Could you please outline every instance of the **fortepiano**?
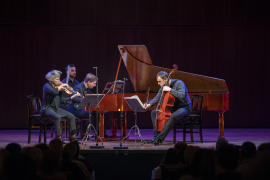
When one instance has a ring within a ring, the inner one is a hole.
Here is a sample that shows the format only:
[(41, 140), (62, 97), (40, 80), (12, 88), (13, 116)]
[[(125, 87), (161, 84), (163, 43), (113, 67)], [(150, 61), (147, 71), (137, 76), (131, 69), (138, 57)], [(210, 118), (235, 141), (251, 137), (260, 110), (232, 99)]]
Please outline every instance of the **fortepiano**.
[[(116, 77), (117, 80), (118, 73), (122, 58), (128, 73), (131, 81), (136, 93), (125, 93), (125, 97), (129, 97), (134, 95), (138, 95), (142, 102), (146, 102), (147, 98), (147, 94), (146, 93), (149, 87), (150, 87), (149, 99), (153, 99), (156, 95), (160, 87), (156, 81), (156, 74), (161, 71), (165, 71), (169, 73), (171, 69), (164, 68), (162, 67), (154, 66), (152, 62), (146, 46), (142, 45), (119, 45), (118, 48), (121, 55)], [(190, 98), (196, 94), (200, 94), (204, 96), (203, 101), (202, 107), (203, 111), (213, 111), (218, 112), (219, 116), (219, 137), (224, 137), (224, 112), (229, 109), (229, 92), (225, 80), (221, 79), (194, 74), (181, 71), (176, 71), (174, 75), (172, 75), (172, 79), (178, 79), (182, 80), (185, 84), (188, 90)], [(123, 94), (106, 94), (100, 103), (98, 111), (100, 115), (99, 128), (99, 136), (105, 140), (104, 135), (104, 113), (111, 111), (124, 111), (125, 117), (122, 123), (122, 132), (123, 136), (127, 134), (127, 126), (126, 111), (132, 111), (125, 101), (122, 108), (122, 102)], [(96, 108), (91, 108), (91, 110), (96, 110)], [(155, 108), (149, 109), (151, 110)]]

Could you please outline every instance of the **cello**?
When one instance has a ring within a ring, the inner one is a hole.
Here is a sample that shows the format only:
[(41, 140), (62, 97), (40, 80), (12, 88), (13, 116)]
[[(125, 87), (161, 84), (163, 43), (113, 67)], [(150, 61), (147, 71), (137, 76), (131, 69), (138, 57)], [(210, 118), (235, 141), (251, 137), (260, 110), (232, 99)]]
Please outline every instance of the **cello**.
[[(156, 112), (155, 126), (157, 130), (158, 131), (160, 132), (161, 131), (168, 120), (171, 114), (172, 109), (174, 105), (175, 99), (175, 97), (168, 91), (162, 91), (160, 99), (158, 104), (156, 108)], [(168, 86), (171, 78), (171, 75), (174, 74), (178, 67), (175, 63), (172, 70), (169, 74), (164, 86)]]

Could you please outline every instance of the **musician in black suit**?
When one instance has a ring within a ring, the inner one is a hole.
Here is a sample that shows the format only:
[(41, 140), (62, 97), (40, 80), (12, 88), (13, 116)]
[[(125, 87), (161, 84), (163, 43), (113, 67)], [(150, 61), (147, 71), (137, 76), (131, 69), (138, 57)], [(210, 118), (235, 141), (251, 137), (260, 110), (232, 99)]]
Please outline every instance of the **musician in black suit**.
[(160, 99), (163, 90), (164, 91), (168, 91), (175, 97), (175, 101), (174, 105), (172, 109), (172, 113), (168, 120), (161, 131), (160, 132), (156, 130), (155, 124), (156, 114), (156, 110), (151, 111), (151, 116), (154, 132), (154, 138), (150, 141), (147, 142), (150, 143), (154, 143), (154, 145), (159, 145), (165, 138), (173, 126), (175, 121), (178, 119), (180, 119), (184, 116), (190, 114), (191, 110), (192, 110), (191, 105), (191, 101), (188, 94), (188, 91), (183, 81), (175, 79), (170, 79), (169, 84), (168, 86), (164, 86), (168, 78), (168, 73), (164, 71), (162, 71), (157, 74), (157, 81), (159, 86), (161, 86), (156, 97), (149, 102), (149, 104), (144, 104), (146, 108), (148, 108), (152, 107), (158, 103)]
[[(83, 97), (87, 94), (92, 94), (91, 89), (93, 89), (96, 85), (98, 78), (94, 75), (90, 73), (88, 73), (85, 78), (83, 82), (80, 83), (74, 87), (74, 91), (79, 92)], [(81, 97), (74, 97), (76, 98), (72, 99), (72, 103), (69, 105), (68, 110), (71, 113), (75, 116), (81, 119), (85, 119), (89, 118), (89, 112), (87, 111), (83, 108), (78, 107), (78, 105), (82, 102), (83, 98)], [(85, 121), (85, 122), (86, 127), (89, 123), (89, 121)], [(76, 130), (77, 128), (77, 133), (80, 127), (77, 124)], [(92, 123), (95, 124), (95, 122)]]

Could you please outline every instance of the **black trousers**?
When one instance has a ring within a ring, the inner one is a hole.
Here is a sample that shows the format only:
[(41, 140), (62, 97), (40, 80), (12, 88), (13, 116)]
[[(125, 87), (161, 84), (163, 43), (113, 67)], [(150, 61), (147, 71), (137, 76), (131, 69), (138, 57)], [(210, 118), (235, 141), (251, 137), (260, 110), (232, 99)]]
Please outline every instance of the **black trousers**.
[[(89, 119), (89, 115), (89, 111), (85, 111), (83, 108), (79, 113), (73, 114), (80, 119)], [(96, 126), (96, 112), (92, 111), (90, 112), (91, 114), (91, 120), (90, 122), (95, 128), (99, 128)], [(89, 121), (84, 121), (84, 126), (87, 127), (89, 123)], [(77, 128), (77, 133), (80, 128), (80, 125), (77, 125), (76, 130)]]
[(151, 113), (151, 117), (153, 126), (154, 134), (155, 138), (157, 135), (159, 139), (163, 141), (166, 137), (169, 132), (172, 128), (176, 120), (180, 119), (184, 116), (190, 114), (191, 110), (191, 105), (185, 108), (180, 108), (173, 112), (166, 123), (161, 131), (162, 132), (158, 132), (155, 126), (156, 110), (153, 110)]
[(61, 118), (64, 118), (68, 120), (69, 122), (70, 134), (72, 135), (76, 134), (76, 127), (75, 120), (75, 116), (67, 111), (64, 110), (60, 108), (59, 107), (56, 113), (54, 110), (49, 109), (42, 113), (46, 116), (50, 118), (55, 120), (54, 122), (55, 130), (55, 134), (58, 136), (62, 135), (61, 134), (61, 125), (60, 127), (61, 122)]

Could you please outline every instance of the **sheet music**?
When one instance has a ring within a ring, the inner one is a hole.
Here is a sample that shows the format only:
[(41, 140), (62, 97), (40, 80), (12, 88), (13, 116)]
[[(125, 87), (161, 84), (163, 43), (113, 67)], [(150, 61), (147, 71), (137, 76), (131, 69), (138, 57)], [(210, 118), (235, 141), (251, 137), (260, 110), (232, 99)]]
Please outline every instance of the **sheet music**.
[[(145, 112), (146, 110), (145, 106), (143, 104), (140, 99), (137, 95), (133, 95), (135, 96), (127, 97), (124, 98), (128, 104), (131, 108), (132, 109), (134, 110), (135, 106), (138, 110), (139, 109), (138, 113), (139, 112), (141, 111), (139, 110), (144, 110), (141, 112)], [(133, 103), (131, 102), (129, 102), (129, 100), (136, 100), (137, 104), (135, 102), (135, 105), (133, 101)]]

